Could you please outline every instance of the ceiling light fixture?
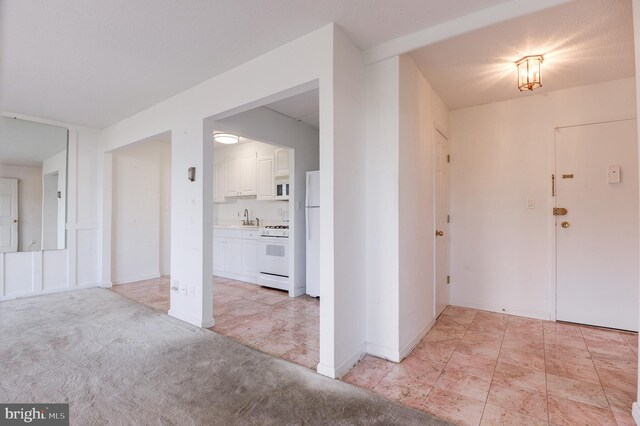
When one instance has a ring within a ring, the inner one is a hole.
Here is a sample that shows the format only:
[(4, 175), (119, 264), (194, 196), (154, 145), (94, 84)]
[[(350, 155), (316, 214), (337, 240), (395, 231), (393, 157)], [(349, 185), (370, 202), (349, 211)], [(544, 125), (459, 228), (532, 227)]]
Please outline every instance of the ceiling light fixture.
[(236, 135), (231, 134), (227, 133), (214, 133), (213, 135), (214, 141), (224, 144), (234, 144), (239, 142), (239, 137)]
[(542, 86), (541, 75), (541, 64), (543, 61), (543, 55), (533, 55), (531, 56), (526, 56), (516, 62), (516, 64), (518, 71), (518, 87), (521, 92), (527, 90), (531, 91)]

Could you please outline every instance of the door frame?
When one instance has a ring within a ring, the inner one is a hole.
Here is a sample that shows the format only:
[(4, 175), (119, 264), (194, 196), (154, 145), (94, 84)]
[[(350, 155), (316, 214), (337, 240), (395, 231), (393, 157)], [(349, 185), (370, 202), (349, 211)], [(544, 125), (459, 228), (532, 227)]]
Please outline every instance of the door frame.
[[(433, 181), (433, 196), (434, 200), (433, 211), (434, 225), (432, 237), (433, 241), (434, 270), (433, 271), (433, 305), (434, 321), (441, 313), (437, 313), (437, 296), (438, 292), (437, 275), (437, 238), (434, 234), (437, 229), (437, 170), (436, 166), (437, 158), (437, 143), (435, 143), (439, 133), (448, 143), (448, 155), (450, 155), (451, 148), (450, 143), (450, 139), (444, 130), (434, 121), (433, 134), (433, 164), (434, 168)], [(448, 239), (447, 250), (447, 275), (450, 276), (451, 272), (451, 235), (450, 237), (451, 224), (448, 222), (446, 237)], [(449, 165), (449, 171), (448, 175), (449, 181), (448, 189), (449, 195), (449, 200), (448, 213), (450, 216), (451, 208), (451, 168)], [(449, 286), (447, 302), (447, 307), (450, 303), (451, 297), (451, 291)]]
[[(550, 321), (557, 321), (557, 301), (558, 279), (557, 272), (558, 268), (557, 245), (557, 221), (556, 216), (550, 214), (549, 219), (550, 223), (549, 230), (551, 238), (549, 239), (551, 243), (550, 252), (551, 260), (550, 264), (551, 284), (549, 291), (550, 309)], [(637, 120), (636, 116), (628, 117), (615, 119), (564, 125), (554, 127), (554, 141), (552, 149), (551, 161), (549, 178), (555, 175), (556, 181), (558, 176), (557, 169), (557, 150), (558, 134), (560, 130), (570, 128), (627, 121)], [(552, 184), (552, 190), (550, 194), (550, 208), (558, 207), (556, 204), (557, 199), (555, 196), (555, 181)]]

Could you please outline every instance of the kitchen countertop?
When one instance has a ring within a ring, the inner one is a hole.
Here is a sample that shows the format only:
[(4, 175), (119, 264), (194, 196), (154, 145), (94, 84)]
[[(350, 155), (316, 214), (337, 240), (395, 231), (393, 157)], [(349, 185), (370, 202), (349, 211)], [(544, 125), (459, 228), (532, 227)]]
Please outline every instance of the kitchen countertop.
[(262, 227), (254, 226), (234, 225), (214, 225), (214, 229), (239, 229), (256, 230), (261, 228)]

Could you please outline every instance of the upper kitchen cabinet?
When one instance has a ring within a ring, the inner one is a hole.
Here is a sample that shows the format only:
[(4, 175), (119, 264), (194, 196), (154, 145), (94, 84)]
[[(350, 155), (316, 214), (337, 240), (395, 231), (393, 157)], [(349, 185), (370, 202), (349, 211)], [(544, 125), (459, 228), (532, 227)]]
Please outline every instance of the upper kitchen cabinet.
[(224, 164), (225, 188), (225, 196), (230, 197), (236, 197), (240, 195), (239, 191), (238, 178), (238, 171), (239, 169), (238, 164), (239, 162), (237, 157), (231, 157), (226, 159)]
[(230, 157), (225, 160), (224, 170), (225, 182), (225, 196), (230, 197), (247, 196), (256, 195), (256, 152), (238, 157)]
[(274, 156), (261, 156), (257, 158), (257, 200), (271, 200), (275, 198), (274, 169)]
[(215, 163), (214, 166), (214, 202), (225, 202), (225, 195), (226, 191), (225, 182), (225, 163)]
[(241, 196), (256, 195), (257, 190), (256, 185), (256, 164), (257, 158), (256, 153), (241, 156), (239, 160), (239, 180), (240, 186), (239, 188)]
[(289, 149), (276, 149), (275, 154), (275, 176), (289, 176)]

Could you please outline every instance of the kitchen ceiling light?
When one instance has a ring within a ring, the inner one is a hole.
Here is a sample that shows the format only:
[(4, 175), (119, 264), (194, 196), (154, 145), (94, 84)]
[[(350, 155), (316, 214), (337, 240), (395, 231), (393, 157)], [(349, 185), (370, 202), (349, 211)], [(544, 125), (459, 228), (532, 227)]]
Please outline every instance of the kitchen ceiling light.
[(542, 86), (541, 75), (541, 64), (543, 61), (543, 55), (533, 55), (531, 56), (526, 56), (516, 62), (516, 64), (518, 71), (518, 87), (521, 92), (527, 90), (531, 91)]
[(214, 133), (213, 137), (216, 142), (224, 144), (234, 144), (239, 142), (239, 137), (236, 135), (231, 134), (227, 133)]

